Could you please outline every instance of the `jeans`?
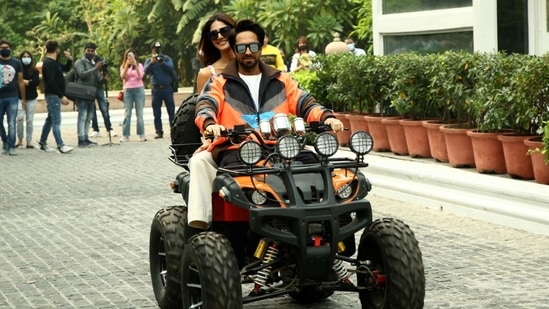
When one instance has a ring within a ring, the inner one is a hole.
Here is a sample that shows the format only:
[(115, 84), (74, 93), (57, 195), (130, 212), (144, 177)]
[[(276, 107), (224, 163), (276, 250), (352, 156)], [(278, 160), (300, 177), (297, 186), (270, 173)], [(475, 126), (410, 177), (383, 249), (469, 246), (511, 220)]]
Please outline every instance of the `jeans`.
[(30, 144), (32, 140), (33, 130), (33, 125), (35, 109), (37, 104), (37, 99), (33, 99), (31, 100), (27, 100), (25, 109), (19, 109), (17, 116), (17, 135), (18, 139), (22, 140), (24, 136), (24, 129), (26, 126), (26, 138), (27, 144)]
[(145, 94), (144, 87), (137, 88), (131, 88), (125, 89), (124, 94), (124, 98), (125, 114), (123, 122), (123, 136), (129, 137), (131, 124), (132, 110), (135, 106), (135, 112), (137, 120), (136, 132), (138, 136), (144, 135), (144, 126), (143, 111), (145, 103)]
[(53, 135), (55, 139), (57, 146), (60, 147), (64, 145), (63, 141), (61, 137), (61, 132), (60, 128), (61, 124), (61, 99), (56, 95), (46, 95), (45, 97), (47, 106), (47, 110), (48, 114), (45, 120), (40, 139), (40, 143), (46, 145), (47, 141), (50, 131), (53, 131)]
[[(100, 88), (98, 90), (97, 88), (96, 99), (97, 101), (102, 115), (106, 130), (111, 132), (112, 128), (112, 125), (110, 120), (109, 109), (108, 103), (105, 97), (105, 93), (104, 89)], [(92, 126), (93, 130), (98, 132), (99, 130), (95, 103), (94, 105), (94, 110), (92, 120)]]
[(0, 98), (0, 111), (1, 119), (3, 119), (3, 115), (7, 113), (7, 121), (8, 125), (7, 136), (3, 125), (2, 121), (2, 128), (0, 134), (3, 138), (3, 141), (8, 143), (9, 147), (15, 148), (16, 136), (16, 121), (18, 106), (18, 97), (12, 97), (8, 98)]
[(166, 88), (156, 89), (152, 88), (152, 107), (153, 111), (154, 121), (155, 130), (157, 134), (163, 134), (163, 130), (161, 116), (161, 111), (162, 101), (165, 101), (166, 108), (169, 118), (169, 125), (173, 122), (175, 111), (175, 107), (173, 94), (173, 90), (170, 86)]
[(84, 141), (88, 140), (88, 134), (94, 111), (94, 101), (89, 101), (76, 99), (76, 103), (78, 110), (77, 129), (78, 141)]

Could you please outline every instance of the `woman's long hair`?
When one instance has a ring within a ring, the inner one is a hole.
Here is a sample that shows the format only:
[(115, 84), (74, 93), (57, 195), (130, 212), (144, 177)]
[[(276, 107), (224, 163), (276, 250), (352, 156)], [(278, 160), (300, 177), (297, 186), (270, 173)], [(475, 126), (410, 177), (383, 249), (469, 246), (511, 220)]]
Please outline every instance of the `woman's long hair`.
[(233, 18), (224, 13), (217, 13), (208, 19), (208, 20), (203, 26), (201, 30), (201, 38), (199, 44), (199, 54), (201, 61), (204, 66), (210, 65), (214, 63), (221, 58), (221, 54), (219, 50), (214, 46), (208, 35), (211, 26), (214, 21), (219, 21), (233, 28), (235, 27), (235, 22)]

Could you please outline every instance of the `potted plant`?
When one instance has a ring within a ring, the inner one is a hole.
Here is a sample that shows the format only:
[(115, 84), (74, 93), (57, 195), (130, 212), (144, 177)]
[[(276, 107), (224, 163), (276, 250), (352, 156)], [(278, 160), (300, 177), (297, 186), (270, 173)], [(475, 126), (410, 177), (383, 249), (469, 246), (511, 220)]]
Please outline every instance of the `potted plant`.
[(547, 57), (540, 57), (528, 55), (508, 55), (508, 60), (513, 62), (514, 72), (508, 76), (509, 82), (509, 87), (502, 90), (502, 96), (508, 100), (501, 100), (502, 104), (497, 104), (492, 107), (493, 110), (508, 114), (512, 133), (499, 135), (498, 139), (502, 141), (507, 171), (511, 177), (521, 179), (534, 179), (534, 175), (531, 160), (527, 155), (528, 148), (523, 141), (526, 137), (536, 136), (543, 119), (547, 119), (549, 95), (546, 85), (541, 81), (549, 79), (549, 69), (547, 65)]
[[(433, 152), (440, 161), (448, 162), (453, 167), (475, 167), (471, 139), (466, 133), (473, 125), (472, 114), (470, 102), (475, 80), (473, 66), (482, 60), (483, 54), (462, 52), (445, 52), (437, 57), (429, 71), (431, 76), (430, 90), (429, 95), (442, 112), (437, 120), (429, 122), (424, 121), (423, 125), (428, 128), (428, 135), (436, 148)], [(444, 142), (445, 149), (441, 150), (441, 145), (435, 142)], [(437, 127), (440, 133), (436, 132)]]
[(534, 173), (534, 177), (536, 182), (542, 184), (549, 184), (549, 119), (543, 123), (541, 136), (531, 137), (524, 140), (525, 145), (528, 146), (529, 149), (527, 154), (530, 155), (533, 169)]
[(394, 108), (390, 106), (391, 83), (393, 79), (394, 69), (398, 64), (395, 56), (371, 56), (362, 68), (364, 77), (363, 81), (361, 85), (366, 95), (364, 97), (367, 101), (368, 114), (363, 117), (368, 124), (369, 131), (373, 138), (374, 142), (374, 151), (382, 152), (391, 150), (390, 144), (388, 138), (387, 132), (382, 120), (388, 118), (394, 118), (396, 114)]

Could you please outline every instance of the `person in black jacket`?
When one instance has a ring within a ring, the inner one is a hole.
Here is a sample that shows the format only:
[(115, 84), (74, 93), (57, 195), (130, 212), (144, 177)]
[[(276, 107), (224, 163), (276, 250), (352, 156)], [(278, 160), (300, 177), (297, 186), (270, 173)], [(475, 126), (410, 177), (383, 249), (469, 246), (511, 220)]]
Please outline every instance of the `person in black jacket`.
[[(24, 109), (20, 101), (17, 117), (17, 134), (18, 140), (17, 147), (22, 147), (25, 128), (26, 126), (26, 148), (35, 148), (32, 144), (33, 127), (34, 115), (37, 102), (37, 87), (39, 83), (39, 74), (31, 54), (27, 49), (20, 54), (20, 59), (23, 65), (23, 78), (25, 86), (26, 100), (26, 104)], [(21, 93), (18, 98), (21, 99)]]
[(71, 152), (73, 148), (65, 145), (62, 139), (60, 127), (61, 125), (61, 104), (65, 105), (69, 105), (69, 100), (65, 95), (65, 79), (62, 73), (69, 71), (72, 65), (72, 57), (68, 49), (64, 52), (68, 62), (63, 66), (58, 62), (58, 58), (60, 51), (59, 45), (57, 41), (46, 41), (46, 48), (47, 56), (43, 63), (42, 69), (42, 73), (44, 81), (44, 91), (48, 114), (42, 129), (39, 145), (41, 150), (48, 152), (54, 151), (47, 144), (48, 134), (52, 131), (57, 144), (57, 148), (60, 153), (66, 153)]

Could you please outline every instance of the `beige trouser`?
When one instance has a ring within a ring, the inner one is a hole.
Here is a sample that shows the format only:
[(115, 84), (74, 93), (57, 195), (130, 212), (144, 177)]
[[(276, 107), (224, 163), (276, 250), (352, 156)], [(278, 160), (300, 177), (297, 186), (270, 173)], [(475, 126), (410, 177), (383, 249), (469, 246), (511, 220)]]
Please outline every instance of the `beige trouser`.
[(193, 155), (189, 162), (190, 179), (189, 190), (188, 217), (189, 226), (199, 228), (203, 228), (207, 227), (212, 218), (212, 196), (213, 182), (217, 172), (217, 165), (212, 157), (211, 152), (207, 151), (202, 151)]

